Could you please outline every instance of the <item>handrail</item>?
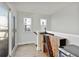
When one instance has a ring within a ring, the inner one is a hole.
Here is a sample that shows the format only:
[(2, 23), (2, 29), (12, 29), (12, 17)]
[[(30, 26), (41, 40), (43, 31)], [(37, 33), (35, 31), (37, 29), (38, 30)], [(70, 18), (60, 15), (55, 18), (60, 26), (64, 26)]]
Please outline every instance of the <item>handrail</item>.
[(54, 34), (46, 32), (40, 32), (40, 34), (48, 34), (54, 36)]

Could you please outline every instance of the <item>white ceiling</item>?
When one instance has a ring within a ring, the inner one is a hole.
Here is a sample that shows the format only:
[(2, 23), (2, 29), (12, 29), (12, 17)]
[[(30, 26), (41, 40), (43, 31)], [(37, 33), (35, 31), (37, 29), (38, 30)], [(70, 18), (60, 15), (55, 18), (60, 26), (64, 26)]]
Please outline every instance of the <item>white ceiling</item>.
[(58, 10), (62, 10), (61, 9), (66, 7), (67, 6), (71, 4), (71, 2), (10, 2), (11, 5), (14, 6), (17, 11), (28, 12), (32, 13), (43, 14), (50, 15), (58, 11)]

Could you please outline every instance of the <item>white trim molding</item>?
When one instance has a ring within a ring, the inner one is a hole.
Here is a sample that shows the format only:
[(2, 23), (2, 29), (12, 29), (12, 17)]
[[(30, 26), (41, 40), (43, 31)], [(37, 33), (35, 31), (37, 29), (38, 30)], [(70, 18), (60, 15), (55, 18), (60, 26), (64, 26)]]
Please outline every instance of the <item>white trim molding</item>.
[(20, 45), (29, 44), (33, 44), (31, 43), (37, 44), (33, 41), (30, 42), (30, 41), (26, 42), (22, 42), (17, 44)]
[(69, 44), (73, 44), (79, 46), (79, 35), (73, 34), (64, 33), (58, 32), (48, 31), (46, 32), (51, 33), (55, 35), (55, 36), (59, 36), (62, 37), (67, 38)]

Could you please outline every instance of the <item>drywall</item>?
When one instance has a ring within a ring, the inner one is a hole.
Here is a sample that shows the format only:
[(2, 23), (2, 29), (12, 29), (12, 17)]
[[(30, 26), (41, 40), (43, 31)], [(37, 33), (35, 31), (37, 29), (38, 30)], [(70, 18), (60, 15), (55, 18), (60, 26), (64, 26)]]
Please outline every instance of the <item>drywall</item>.
[[(18, 18), (17, 24), (17, 28), (18, 32), (17, 30), (18, 34), (17, 33), (18, 37), (18, 44), (24, 44), (31, 43), (35, 43), (37, 40), (36, 35), (32, 32), (36, 31), (40, 31), (41, 29), (40, 22), (40, 18), (44, 18), (48, 20), (51, 20), (49, 18), (51, 17), (47, 16), (43, 15), (44, 16), (40, 15), (26, 12), (20, 12), (22, 11), (19, 12), (18, 10), (18, 16), (17, 14)], [(25, 33), (24, 24), (24, 20), (22, 20), (26, 17), (31, 17), (32, 19), (32, 24), (31, 29), (32, 27), (31, 31), (28, 32), (27, 30)], [(50, 26), (50, 23), (48, 23), (49, 21), (46, 23), (48, 24), (47, 27)]]
[(47, 32), (55, 34), (55, 36), (57, 36), (62, 37), (67, 39), (67, 45), (71, 44), (75, 44), (75, 45), (79, 46), (79, 35), (71, 34), (58, 32), (51, 31), (47, 31)]
[(79, 5), (74, 3), (72, 3), (72, 4), (62, 9), (56, 13), (52, 15), (51, 20), (51, 32), (55, 34), (57, 36), (63, 37), (67, 38), (68, 42), (67, 44), (74, 44), (79, 46)]
[(64, 33), (77, 34), (79, 35), (79, 8), (78, 4), (74, 3), (73, 3), (68, 6), (64, 8), (58, 12), (52, 15), (51, 20), (51, 31), (60, 32)]

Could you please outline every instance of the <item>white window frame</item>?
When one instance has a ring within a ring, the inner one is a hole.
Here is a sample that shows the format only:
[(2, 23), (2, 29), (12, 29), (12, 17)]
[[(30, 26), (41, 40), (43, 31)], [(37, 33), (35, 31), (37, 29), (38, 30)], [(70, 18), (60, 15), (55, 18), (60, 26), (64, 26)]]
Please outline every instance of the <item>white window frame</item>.
[(47, 19), (40, 19), (40, 22), (41, 26), (46, 26), (47, 24)]
[(47, 25), (47, 19), (41, 18), (40, 20), (41, 30), (44, 31)]
[(31, 30), (32, 18), (28, 17), (24, 18), (24, 21), (25, 31), (31, 31)]

